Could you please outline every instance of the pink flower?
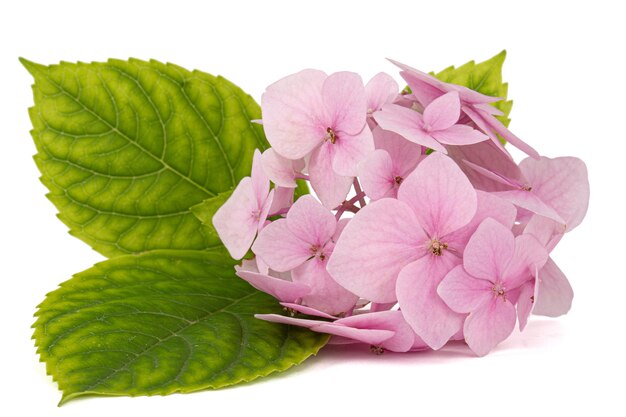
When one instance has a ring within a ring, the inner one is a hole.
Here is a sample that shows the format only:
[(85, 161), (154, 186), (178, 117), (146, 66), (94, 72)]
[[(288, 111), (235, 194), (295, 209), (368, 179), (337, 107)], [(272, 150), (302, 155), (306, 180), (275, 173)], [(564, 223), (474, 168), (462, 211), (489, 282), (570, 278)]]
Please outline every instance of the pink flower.
[(366, 98), (367, 102), (367, 114), (371, 117), (373, 113), (379, 111), (385, 104), (394, 102), (399, 93), (399, 88), (397, 82), (392, 77), (385, 73), (382, 72), (377, 74), (369, 81), (365, 87)]
[(421, 105), (425, 107), (440, 96), (453, 91), (458, 93), (461, 101), (461, 110), (475, 123), (477, 127), (490, 137), (493, 142), (502, 152), (508, 156), (508, 152), (504, 149), (497, 136), (501, 136), (507, 141), (533, 158), (538, 158), (539, 154), (534, 149), (512, 133), (494, 116), (502, 114), (499, 110), (488, 104), (502, 99), (484, 95), (463, 86), (443, 82), (430, 75), (404, 64), (392, 60), (390, 61), (402, 69), (401, 75), (410, 87), (413, 95), (417, 98)]
[(243, 279), (259, 290), (271, 295), (278, 300), (284, 302), (299, 302), (303, 297), (312, 291), (307, 285), (300, 283), (292, 282), (290, 273), (280, 273), (271, 270), (260, 272), (256, 262), (244, 260), (242, 266), (236, 266), (236, 275)]
[(464, 322), (463, 330), (466, 342), (477, 355), (483, 356), (509, 336), (515, 326), (516, 318), (515, 303), (519, 295), (520, 287), (532, 278), (535, 271), (543, 266), (547, 259), (547, 252), (533, 236), (527, 234), (515, 237), (511, 231), (495, 220), (489, 218), (483, 221), (469, 241), (465, 249), (462, 265), (457, 266), (445, 276), (438, 287), (437, 292), (449, 307), (457, 313), (469, 314)]
[(443, 153), (447, 153), (446, 147), (441, 144), (456, 145), (466, 145), (488, 140), (487, 136), (467, 125), (457, 123), (460, 116), (460, 101), (458, 92), (452, 91), (435, 99), (425, 107), (423, 115), (413, 109), (391, 104), (383, 106), (382, 111), (375, 113), (374, 118), (383, 129), (392, 131), (413, 142)]
[(407, 177), (400, 187), (397, 200), (386, 198), (373, 202), (357, 213), (347, 226), (338, 242), (327, 269), (337, 282), (357, 295), (377, 303), (389, 303), (397, 300), (407, 321), (419, 336), (433, 349), (438, 349), (460, 330), (463, 317), (449, 309), (436, 293), (437, 286), (446, 273), (458, 264), (468, 238), (480, 221), (489, 215), (493, 215), (512, 225), (516, 214), (513, 207), (504, 201), (482, 194), (480, 209), (477, 194), (467, 179), (451, 159), (440, 153), (435, 152), (423, 160), (412, 174)]
[(264, 228), (252, 247), (253, 252), (259, 257), (272, 269), (279, 272), (291, 271), (293, 281), (307, 286), (312, 290), (302, 298), (303, 304), (333, 314), (345, 313), (353, 308), (358, 298), (335, 282), (327, 272), (326, 265), (333, 252), (336, 240), (341, 230), (334, 215), (318, 203), (312, 195), (306, 195), (297, 200), (287, 214), (286, 219), (276, 220)]
[(364, 161), (359, 164), (358, 172), (363, 190), (370, 199), (377, 200), (386, 197), (395, 198), (400, 185), (404, 180), (416, 167), (419, 161), (423, 158), (421, 146), (411, 142), (392, 132), (376, 127), (373, 132), (376, 149)]
[(240, 259), (246, 254), (258, 232), (263, 228), (273, 201), (274, 191), (270, 191), (270, 183), (261, 166), (261, 154), (257, 149), (254, 154), (251, 177), (244, 177), (239, 183), (228, 200), (218, 209), (212, 220), (214, 226), (220, 238), (231, 255), (235, 259)]
[(357, 164), (374, 149), (372, 135), (366, 123), (367, 111), (366, 93), (360, 75), (348, 72), (339, 72), (328, 76), (323, 72), (315, 70), (305, 70), (280, 80), (268, 87), (262, 98), (263, 124), (268, 140), (278, 154), (288, 159), (297, 160), (310, 155), (309, 170), (311, 184), (323, 203), (328, 208), (332, 208), (340, 204), (345, 198), (352, 184), (352, 179), (357, 173)]

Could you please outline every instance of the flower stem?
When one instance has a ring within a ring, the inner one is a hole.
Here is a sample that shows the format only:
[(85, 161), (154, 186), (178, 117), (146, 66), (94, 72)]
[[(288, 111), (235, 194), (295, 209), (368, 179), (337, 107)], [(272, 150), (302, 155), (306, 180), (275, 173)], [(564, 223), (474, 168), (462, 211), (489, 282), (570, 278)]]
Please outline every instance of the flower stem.
[(361, 188), (360, 184), (357, 178), (355, 178), (354, 181), (354, 187), (358, 197), (359, 196), (360, 196), (358, 200), (359, 202), (360, 207), (362, 208), (366, 205), (365, 198), (365, 194)]

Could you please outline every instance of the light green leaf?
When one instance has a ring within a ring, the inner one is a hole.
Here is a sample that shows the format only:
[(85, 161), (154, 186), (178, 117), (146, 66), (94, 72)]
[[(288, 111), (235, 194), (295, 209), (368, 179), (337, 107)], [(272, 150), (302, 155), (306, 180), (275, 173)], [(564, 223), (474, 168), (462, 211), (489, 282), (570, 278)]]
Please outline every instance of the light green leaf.
[(180, 251), (160, 250), (138, 255), (121, 256), (101, 263), (63, 283), (60, 288), (49, 294), (39, 307), (34, 335), (41, 359), (63, 392), (62, 403), (81, 395), (160, 395), (222, 387), (250, 380), (286, 369), (314, 354), (327, 342), (328, 337), (305, 329), (266, 322), (252, 317), (256, 313), (281, 313), (281, 307), (272, 297), (256, 290), (242, 280), (233, 278), (233, 262), (225, 251)]
[(249, 121), (260, 118), (260, 109), (253, 99), (227, 80), (198, 71), (191, 72), (175, 65), (132, 59), (128, 61), (110, 60), (105, 63), (67, 63), (45, 66), (22, 60), (23, 64), (36, 79), (33, 87), (35, 106), (29, 111), (34, 128), (32, 132), (38, 153), (34, 158), (42, 174), (41, 180), (51, 192), (47, 195), (59, 211), (59, 217), (70, 229), (70, 233), (86, 242), (107, 257), (156, 249), (205, 249), (218, 245), (219, 241), (190, 211), (190, 207), (233, 188), (243, 176), (250, 175), (252, 155), (255, 148), (265, 149), (268, 145), (261, 126)]
[(510, 122), (509, 115), (512, 108), (513, 102), (506, 100), (508, 91), (508, 83), (502, 82), (502, 68), (506, 55), (506, 51), (503, 51), (486, 61), (476, 64), (473, 60), (457, 68), (453, 66), (449, 67), (433, 75), (442, 81), (464, 86), (489, 96), (501, 97), (503, 100), (492, 104), (505, 114), (497, 117), (506, 127)]

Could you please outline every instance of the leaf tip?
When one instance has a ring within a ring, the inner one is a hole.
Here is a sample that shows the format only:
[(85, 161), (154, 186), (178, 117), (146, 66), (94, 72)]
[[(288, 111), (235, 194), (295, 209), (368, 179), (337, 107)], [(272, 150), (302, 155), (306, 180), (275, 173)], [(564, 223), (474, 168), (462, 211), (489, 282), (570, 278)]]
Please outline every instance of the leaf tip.
[(29, 60), (23, 57), (18, 58), (20, 62), (26, 69), (31, 75), (35, 76), (36, 73), (42, 70), (42, 69), (46, 67), (42, 65)]

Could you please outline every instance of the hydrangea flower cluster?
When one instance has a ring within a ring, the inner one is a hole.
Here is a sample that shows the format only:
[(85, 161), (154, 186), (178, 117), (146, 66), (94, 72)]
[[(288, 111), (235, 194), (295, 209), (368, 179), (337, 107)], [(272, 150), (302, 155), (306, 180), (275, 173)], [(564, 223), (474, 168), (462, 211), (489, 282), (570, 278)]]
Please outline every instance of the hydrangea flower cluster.
[[(555, 317), (569, 311), (574, 293), (567, 279), (549, 255), (561, 238), (581, 222), (588, 208), (589, 188), (585, 164), (575, 157), (546, 158), (507, 129), (496, 117), (502, 113), (490, 104), (501, 99), (445, 82), (395, 61), (411, 91), (401, 90), (390, 75), (380, 73), (364, 85), (359, 75), (349, 72), (327, 73), (310, 69), (288, 76), (269, 86), (262, 98), (262, 124), (272, 148), (255, 154), (251, 176), (244, 178), (213, 218), (214, 226), (234, 259), (242, 259), (251, 249), (254, 255), (237, 267), (237, 275), (280, 301), (290, 315), (257, 314), (259, 319), (300, 326), (332, 335), (331, 343), (367, 343), (375, 353), (439, 349), (451, 340), (464, 340), (477, 355), (485, 355), (511, 334), (517, 322), (522, 331), (531, 313)], [(308, 180), (319, 200), (308, 194), (293, 202), (297, 180)], [(500, 141), (500, 137), (529, 156), (517, 165)]]

